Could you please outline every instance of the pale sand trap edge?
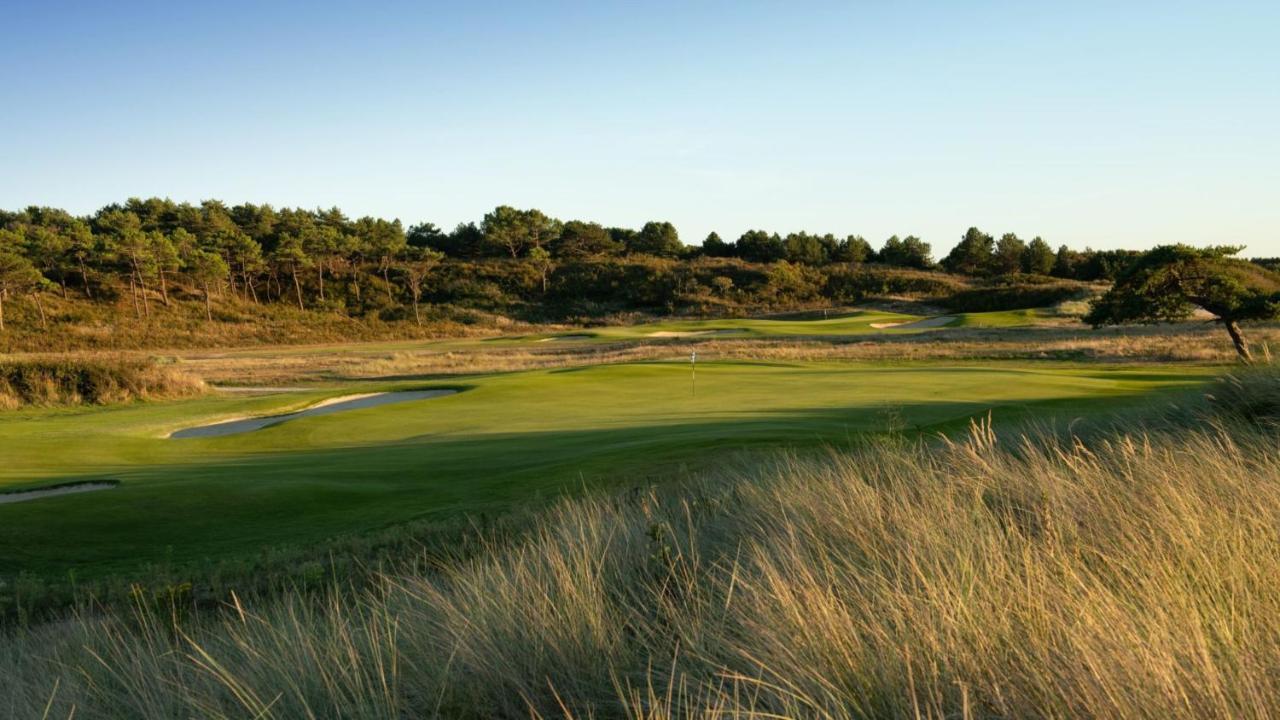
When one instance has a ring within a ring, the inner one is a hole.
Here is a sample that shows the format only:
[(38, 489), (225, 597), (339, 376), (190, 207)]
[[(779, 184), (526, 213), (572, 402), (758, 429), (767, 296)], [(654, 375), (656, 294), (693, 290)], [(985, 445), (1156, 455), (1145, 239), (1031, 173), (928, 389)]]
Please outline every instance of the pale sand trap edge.
[[(172, 439), (173, 434), (194, 427), (204, 427), (267, 417), (286, 417), (325, 407), (334, 404), (388, 393), (363, 393), (329, 398), (293, 411), (268, 415), (245, 415), (226, 417), (213, 422), (198, 426), (184, 427), (173, 430), (162, 436), (166, 439)], [(314, 388), (291, 389), (287, 388), (272, 388), (271, 393), (298, 392), (305, 392)]]
[(540, 339), (536, 342), (547, 342), (573, 340), (579, 340), (590, 339), (594, 337), (593, 335), (581, 334), (572, 334), (570, 335), (554, 336)]
[(869, 326), (875, 329), (887, 329), (891, 328), (904, 329), (919, 329), (939, 327), (944, 326), (956, 319), (954, 316), (939, 316), (911, 322), (897, 323), (871, 323)]
[(315, 410), (335, 404), (358, 400), (378, 396), (392, 394), (392, 392), (378, 392), (374, 393), (365, 393), (340, 396), (325, 399), (296, 412), (306, 412)]
[(62, 495), (79, 493), (110, 489), (117, 487), (117, 483), (94, 483), (90, 482), (51, 488), (0, 493), (0, 504), (15, 503)]
[[(407, 393), (432, 393), (416, 399), (423, 400), (457, 394), (457, 389), (439, 388), (420, 391), (394, 391), (354, 394), (328, 398), (298, 410), (270, 415), (249, 415), (226, 418), (196, 426), (189, 426), (175, 429), (164, 435), (164, 439), (174, 439), (175, 433), (196, 429), (223, 425), (242, 421), (262, 419), (278, 419), (277, 424), (307, 416), (307, 414), (323, 408), (337, 404), (356, 401), (368, 398)], [(358, 407), (351, 410), (366, 408)], [(244, 430), (249, 433), (254, 430)]]

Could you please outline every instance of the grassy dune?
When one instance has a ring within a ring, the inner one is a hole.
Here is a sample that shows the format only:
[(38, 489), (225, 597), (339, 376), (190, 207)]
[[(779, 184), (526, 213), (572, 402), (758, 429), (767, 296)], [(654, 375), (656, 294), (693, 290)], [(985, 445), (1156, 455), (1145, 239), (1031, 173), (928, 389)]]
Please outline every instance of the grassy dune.
[(298, 420), (246, 434), (207, 439), (167, 440), (173, 429), (240, 416), (281, 413), (333, 395), (424, 385), (376, 383), (262, 397), (206, 397), (190, 401), (69, 410), (27, 410), (0, 416), (0, 444), (6, 448), (0, 488), (10, 489), (105, 478), (121, 481), (113, 490), (0, 506), (0, 573), (90, 577), (133, 572), (150, 563), (179, 563), (252, 555), (269, 545), (309, 546), (345, 534), (371, 531), (406, 522), (505, 512), (512, 507), (588, 487), (663, 479), (716, 466), (734, 454), (768, 448), (848, 444), (866, 431), (946, 429), (988, 412), (1003, 420), (1032, 416), (1068, 419), (1134, 403), (1151, 391), (1201, 382), (1209, 371), (1201, 369), (1079, 367), (880, 365), (810, 362), (716, 362), (699, 366), (695, 396), (688, 362), (651, 362), (476, 376), (444, 386), (463, 390), (452, 396)]
[(132, 618), (88, 618), (33, 630), (0, 643), (0, 712), (17, 717), (530, 717), (1135, 717), (1273, 717), (1280, 712), (1280, 632), (1280, 460), (1276, 441), (1280, 384), (1272, 373), (1219, 384), (1203, 399), (1129, 416), (1116, 429), (1090, 428), (1072, 437), (1033, 429), (999, 438), (986, 424), (927, 445), (901, 437), (823, 455), (781, 456), (750, 471), (726, 472), (676, 490), (579, 498), (549, 510), (524, 542), (437, 566), (431, 573), (393, 576), (368, 592), (286, 597), (256, 605), (233, 601), (216, 617), (142, 611)]

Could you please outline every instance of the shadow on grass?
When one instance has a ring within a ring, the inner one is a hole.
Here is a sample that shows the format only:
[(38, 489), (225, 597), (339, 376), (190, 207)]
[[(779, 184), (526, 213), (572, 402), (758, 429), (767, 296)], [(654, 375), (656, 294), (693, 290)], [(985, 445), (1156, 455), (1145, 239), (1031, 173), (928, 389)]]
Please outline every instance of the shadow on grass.
[[(997, 422), (1012, 423), (1031, 418), (1064, 421), (1148, 402), (1169, 392), (1116, 392), (1105, 396), (1003, 403), (939, 402), (767, 412), (752, 418), (561, 431), (454, 436), (431, 434), (390, 443), (301, 452), (289, 451), (254, 454), (212, 463), (111, 469), (122, 484), (111, 493), (71, 495), (0, 507), (0, 575), (23, 573), (56, 577), (73, 571), (84, 578), (126, 574), (153, 563), (196, 563), (251, 556), (268, 547), (290, 545), (312, 548), (320, 559), (333, 538), (378, 530), (414, 521), (444, 519), (470, 513), (500, 514), (592, 488), (615, 488), (654, 483), (715, 468), (729, 454), (777, 448), (843, 447), (884, 431), (917, 434), (963, 429), (973, 418), (991, 414)], [(56, 479), (62, 483), (89, 480), (86, 476)]]

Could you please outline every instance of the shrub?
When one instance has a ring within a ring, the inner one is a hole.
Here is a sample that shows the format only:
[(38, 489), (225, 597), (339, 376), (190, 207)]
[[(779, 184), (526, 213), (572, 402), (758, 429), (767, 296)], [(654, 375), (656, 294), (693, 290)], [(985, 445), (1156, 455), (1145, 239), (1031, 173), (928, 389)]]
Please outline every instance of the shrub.
[(120, 360), (40, 360), (0, 362), (0, 406), (9, 409), (32, 405), (108, 404), (138, 399), (170, 398), (198, 394), (205, 389), (202, 381), (155, 362)]
[(1045, 307), (1070, 300), (1081, 299), (1090, 293), (1089, 287), (1081, 283), (1056, 281), (1000, 285), (962, 290), (936, 299), (937, 303), (954, 312), (985, 312)]

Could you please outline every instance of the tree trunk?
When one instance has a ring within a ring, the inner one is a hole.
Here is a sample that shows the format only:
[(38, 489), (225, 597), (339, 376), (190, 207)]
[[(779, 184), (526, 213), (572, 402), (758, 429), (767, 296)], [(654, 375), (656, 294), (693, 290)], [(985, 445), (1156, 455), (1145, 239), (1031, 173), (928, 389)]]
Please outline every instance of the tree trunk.
[(296, 266), (292, 268), (292, 275), (297, 299), (300, 310), (305, 310), (305, 308), (300, 287), (300, 283), (298, 278)]
[(1240, 359), (1244, 364), (1251, 364), (1253, 359), (1247, 343), (1240, 330), (1238, 325), (1234, 320), (1226, 319), (1223, 323), (1229, 334)]
[(387, 286), (386, 290), (389, 303), (394, 304), (394, 299), (392, 293), (391, 285), (389, 279), (389, 261), (384, 261), (382, 272), (385, 282)]
[(325, 302), (324, 279), (324, 269), (322, 261), (321, 263), (317, 263), (319, 294), (319, 298), (321, 302)]
[(3, 332), (5, 328), (3, 306), (3, 302), (5, 294), (5, 290), (0, 290), (0, 332)]
[(149, 303), (147, 295), (147, 288), (140, 272), (139, 275), (138, 282), (141, 292), (142, 301), (145, 315), (148, 319), (150, 318)]
[(79, 264), (86, 297), (92, 299), (93, 297), (87, 274), (87, 268), (83, 259), (79, 259)]
[(204, 291), (207, 321), (212, 321), (211, 310), (211, 306), (210, 289), (207, 281), (203, 283)]
[(416, 323), (421, 327), (422, 323), (419, 312), (419, 294), (414, 293), (414, 299), (413, 304), (415, 316)]
[(159, 272), (159, 278), (161, 286), (163, 303), (165, 307), (169, 307), (169, 299), (167, 293), (167, 288), (166, 277), (162, 268)]
[(36, 305), (37, 306), (41, 322), (42, 329), (47, 329), (47, 321), (45, 312), (39, 296), (39, 289), (32, 296)]
[(135, 310), (135, 315), (137, 319), (141, 319), (142, 315), (138, 300), (135, 279), (131, 272), (130, 279), (130, 297)]

